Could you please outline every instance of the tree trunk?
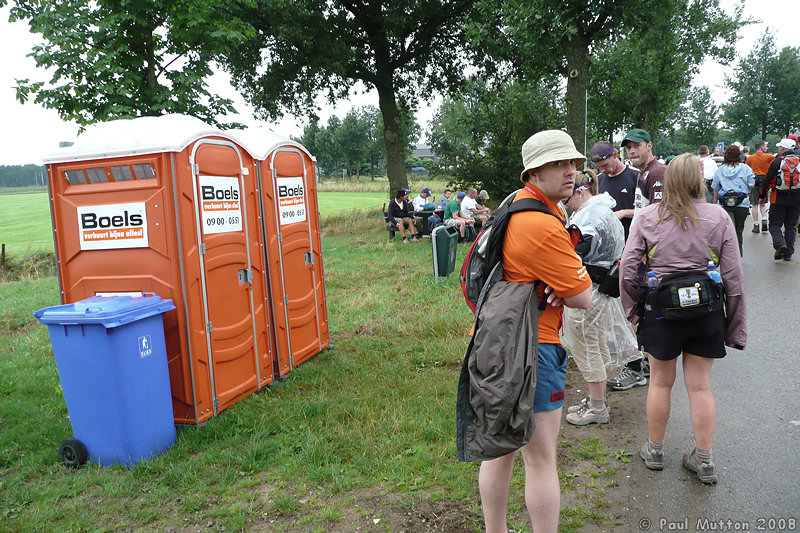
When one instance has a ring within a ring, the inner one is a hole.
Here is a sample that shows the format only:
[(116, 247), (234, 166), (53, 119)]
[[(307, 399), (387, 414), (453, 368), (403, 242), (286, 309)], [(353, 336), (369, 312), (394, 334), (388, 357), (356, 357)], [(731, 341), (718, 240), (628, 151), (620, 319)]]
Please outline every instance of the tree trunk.
[(588, 46), (580, 36), (575, 36), (566, 43), (565, 54), (567, 65), (567, 85), (565, 98), (566, 114), (566, 129), (574, 141), (578, 151), (585, 154), (589, 151), (586, 145), (586, 101), (589, 71), (591, 61)]
[(405, 169), (406, 149), (405, 139), (402, 130), (402, 122), (393, 88), (390, 84), (385, 85), (376, 85), (379, 97), (379, 105), (383, 118), (384, 128), (383, 132), (387, 155), (387, 175), (389, 182), (389, 192), (391, 198), (398, 189), (409, 187)]

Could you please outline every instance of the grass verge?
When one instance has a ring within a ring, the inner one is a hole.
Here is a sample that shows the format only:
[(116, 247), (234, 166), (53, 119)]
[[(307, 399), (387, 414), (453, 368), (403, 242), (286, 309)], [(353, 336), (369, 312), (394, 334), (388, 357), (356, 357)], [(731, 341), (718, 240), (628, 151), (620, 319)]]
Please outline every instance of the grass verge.
[[(378, 211), (358, 217), (344, 215), (324, 220), (323, 243), (331, 338), (335, 347), (295, 369), (286, 380), (244, 400), (198, 428), (180, 428), (176, 444), (164, 454), (131, 469), (91, 466), (73, 472), (60, 464), (56, 447), (72, 434), (46, 330), (30, 316), (34, 309), (59, 303), (56, 277), (35, 275), (0, 284), (0, 296), (5, 308), (1, 319), (0, 376), (0, 531), (72, 530), (101, 531), (356, 531), (481, 531), (482, 523), (477, 488), (477, 465), (456, 462), (454, 432), (455, 388), (472, 318), (462, 299), (456, 275), (433, 282), (430, 240), (407, 244), (388, 240)], [(623, 462), (601, 442), (589, 439), (558, 448), (564, 502), (561, 531), (613, 526), (608, 490)], [(529, 524), (524, 506), (522, 468), (514, 470), (509, 526), (527, 532)], [(468, 247), (460, 245), (456, 264), (461, 262)]]

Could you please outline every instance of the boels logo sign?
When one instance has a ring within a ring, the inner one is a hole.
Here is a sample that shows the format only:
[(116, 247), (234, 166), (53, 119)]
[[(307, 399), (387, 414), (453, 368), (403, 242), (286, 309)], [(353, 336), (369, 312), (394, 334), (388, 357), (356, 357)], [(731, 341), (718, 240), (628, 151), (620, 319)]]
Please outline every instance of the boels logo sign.
[(92, 250), (148, 247), (147, 220), (145, 202), (139, 203), (117, 204), (77, 207), (79, 240), (81, 250)]
[(240, 186), (238, 178), (219, 176), (199, 176), (199, 187), (203, 234), (211, 234), (233, 232), (242, 230), (242, 218), (240, 200)]
[(304, 190), (302, 177), (286, 177), (276, 179), (278, 195), (280, 225), (302, 222), (306, 220), (306, 212)]

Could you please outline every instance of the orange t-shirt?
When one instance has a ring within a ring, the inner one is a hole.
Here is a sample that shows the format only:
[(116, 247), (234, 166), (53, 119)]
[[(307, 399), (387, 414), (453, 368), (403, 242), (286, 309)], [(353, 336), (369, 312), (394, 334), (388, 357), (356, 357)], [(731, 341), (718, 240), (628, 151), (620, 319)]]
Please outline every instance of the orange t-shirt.
[(774, 159), (774, 155), (763, 152), (757, 152), (747, 157), (746, 164), (752, 168), (754, 175), (766, 175), (768, 168)]
[[(553, 288), (556, 296), (564, 298), (576, 295), (591, 287), (591, 280), (575, 251), (563, 223), (549, 214), (537, 212), (520, 212), (512, 216), (509, 220), (503, 247), (502, 265), (505, 279), (512, 282), (527, 283), (540, 280)], [(539, 318), (539, 343), (560, 343), (558, 332), (562, 323), (563, 308), (548, 306)], [(561, 209), (536, 188), (529, 185), (538, 194), (534, 194), (527, 188), (521, 190), (517, 195), (515, 201), (525, 198), (536, 198), (544, 202), (553, 213), (564, 216)]]

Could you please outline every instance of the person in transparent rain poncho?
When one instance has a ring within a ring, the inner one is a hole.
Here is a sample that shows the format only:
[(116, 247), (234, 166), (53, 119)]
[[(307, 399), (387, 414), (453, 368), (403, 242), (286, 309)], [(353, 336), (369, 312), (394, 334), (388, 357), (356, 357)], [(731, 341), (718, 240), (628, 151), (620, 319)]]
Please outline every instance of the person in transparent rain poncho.
[(574, 213), (570, 222), (579, 227), (584, 237), (577, 249), (592, 280), (592, 305), (587, 309), (565, 309), (565, 343), (569, 347), (574, 360), (588, 386), (589, 394), (577, 405), (569, 407), (565, 420), (574, 425), (602, 424), (610, 421), (610, 411), (605, 394), (607, 373), (616, 371), (627, 361), (637, 356), (641, 357), (637, 349), (635, 338), (625, 319), (619, 298), (607, 295), (606, 284), (601, 283), (611, 268), (616, 266), (625, 245), (624, 227), (611, 209), (617, 204), (608, 193), (598, 194), (598, 180), (590, 169), (576, 174), (573, 194), (565, 204)]

